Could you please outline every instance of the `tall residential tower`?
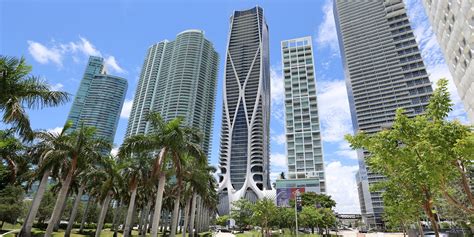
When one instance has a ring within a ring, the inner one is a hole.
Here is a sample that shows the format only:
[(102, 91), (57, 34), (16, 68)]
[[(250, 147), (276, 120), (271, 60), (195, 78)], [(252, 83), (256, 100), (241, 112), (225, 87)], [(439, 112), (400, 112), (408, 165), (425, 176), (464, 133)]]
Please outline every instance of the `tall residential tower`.
[(228, 213), (230, 209), (230, 203), (243, 197), (253, 201), (264, 197), (264, 190), (271, 189), (269, 175), (269, 137), (270, 115), (270, 82), (268, 36), (268, 27), (265, 21), (263, 9), (259, 7), (235, 12), (230, 18), (230, 30), (228, 38), (227, 52), (225, 66), (223, 97), (223, 110), (219, 167), (221, 172), (219, 176), (219, 192), (220, 196), (219, 213)]
[(288, 173), (288, 179), (298, 179), (315, 178), (320, 181), (311, 185), (308, 190), (313, 190), (319, 193), (325, 193), (325, 176), (324, 169), (320, 127), (317, 102), (317, 95), (315, 81), (315, 74), (312, 49), (312, 41), (311, 37), (300, 38), (282, 41), (281, 45), (285, 90), (285, 112), (286, 130)]
[(437, 40), (444, 54), (448, 66), (451, 73), (459, 95), (463, 101), (466, 111), (471, 123), (474, 124), (474, 64), (473, 60), (474, 50), (474, 2), (467, 0), (458, 1), (444, 0), (423, 0), (427, 14), (430, 20), (433, 30), (437, 37)]
[(141, 72), (134, 99), (126, 133), (126, 137), (139, 134), (144, 134), (150, 131), (147, 115), (151, 112), (159, 112), (165, 120), (170, 120), (179, 116), (184, 118), (185, 125), (200, 129), (204, 134), (203, 148), (207, 155), (210, 150), (211, 129), (213, 124), (214, 106), (215, 102), (218, 60), (218, 55), (211, 42), (204, 37), (203, 30), (187, 30), (178, 34), (174, 41), (163, 41), (153, 45), (149, 48)]
[(89, 59), (84, 75), (74, 99), (74, 101), (67, 119), (72, 122), (72, 129), (77, 129), (82, 122), (85, 126), (92, 126), (96, 128), (96, 136), (113, 143), (114, 138), (127, 89), (127, 80), (116, 76), (107, 75), (103, 58), (92, 56)]
[[(396, 109), (401, 107), (405, 109), (408, 115), (412, 116), (423, 113), (433, 90), (408, 18), (403, 0), (386, 0), (366, 1), (334, 0), (334, 11), (340, 49), (342, 56), (354, 132), (363, 131), (370, 133), (378, 132), (384, 127), (389, 127), (393, 121)], [(371, 228), (383, 228), (383, 202), (380, 192), (370, 192), (368, 187), (384, 179), (384, 177), (372, 172), (367, 168), (364, 158), (366, 154), (362, 151), (358, 151), (359, 163), (359, 171), (357, 175), (361, 210), (365, 222)]]

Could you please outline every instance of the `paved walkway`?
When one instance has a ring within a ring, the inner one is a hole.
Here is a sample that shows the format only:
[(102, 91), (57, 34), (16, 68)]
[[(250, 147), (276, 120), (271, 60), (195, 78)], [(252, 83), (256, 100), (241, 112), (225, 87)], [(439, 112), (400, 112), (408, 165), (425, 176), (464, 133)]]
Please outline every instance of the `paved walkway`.
[(231, 233), (227, 233), (219, 232), (215, 235), (213, 236), (220, 237), (235, 237), (235, 235)]
[[(355, 231), (340, 231), (336, 234), (341, 235), (342, 235), (345, 237), (403, 237), (403, 233), (384, 233), (380, 232), (372, 233), (359, 233)], [(331, 232), (331, 234), (335, 234), (335, 232)]]

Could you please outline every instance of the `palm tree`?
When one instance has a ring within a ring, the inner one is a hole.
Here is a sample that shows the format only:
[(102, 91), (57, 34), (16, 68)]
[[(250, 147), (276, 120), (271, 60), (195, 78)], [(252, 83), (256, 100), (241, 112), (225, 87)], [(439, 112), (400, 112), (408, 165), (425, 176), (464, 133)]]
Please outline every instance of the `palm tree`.
[(17, 183), (18, 184), (22, 183), (23, 179), (17, 179), (18, 173), (24, 173), (20, 171), (21, 167), (26, 168), (28, 163), (25, 158), (25, 150), (26, 148), (22, 142), (15, 137), (12, 128), (7, 130), (0, 130), (0, 162), (6, 161), (10, 171), (10, 176), (9, 183), (13, 184)]
[(131, 230), (131, 223), (133, 215), (133, 211), (135, 206), (135, 201), (139, 184), (143, 183), (147, 180), (150, 173), (151, 163), (152, 160), (150, 158), (147, 154), (137, 154), (132, 157), (123, 157), (125, 165), (124, 174), (125, 179), (129, 181), (130, 200), (125, 224), (124, 233), (124, 237), (129, 237)]
[[(216, 187), (216, 181), (212, 174), (216, 171), (214, 167), (210, 166), (205, 166), (205, 172), (201, 172), (197, 177), (192, 179), (193, 181), (198, 180), (200, 181), (192, 186), (195, 188), (193, 195), (191, 210), (190, 225), (190, 236), (195, 236), (200, 229), (203, 211), (204, 205), (206, 205), (214, 209), (217, 205), (217, 201), (218, 199), (215, 187)], [(196, 213), (198, 214), (197, 217), (198, 218), (196, 229), (196, 233), (193, 232), (195, 227)], [(208, 216), (205, 217), (208, 218)]]
[(29, 75), (32, 69), (31, 66), (27, 65), (24, 58), (18, 59), (14, 57), (0, 56), (0, 112), (3, 112), (2, 122), (9, 124), (24, 138), (33, 140), (33, 135), (28, 116), (25, 111), (25, 108), (32, 109), (55, 106), (61, 105), (65, 103), (69, 100), (69, 96), (66, 92), (54, 91), (50, 91), (51, 87), (44, 81), (35, 76)]
[(20, 236), (30, 237), (32, 226), (38, 212), (39, 207), (44, 194), (47, 188), (47, 183), (49, 178), (52, 173), (56, 176), (59, 171), (62, 161), (54, 158), (54, 151), (59, 148), (59, 144), (60, 144), (67, 140), (69, 135), (65, 132), (70, 129), (72, 123), (66, 123), (61, 132), (59, 133), (43, 131), (37, 132), (35, 136), (40, 140), (34, 145), (28, 155), (36, 160), (37, 167), (34, 177), (42, 177), (28, 214), (22, 227)]
[(104, 158), (103, 166), (100, 171), (103, 178), (103, 182), (100, 189), (99, 197), (101, 201), (102, 199), (101, 210), (97, 224), (97, 227), (95, 236), (99, 237), (102, 231), (106, 215), (110, 202), (114, 196), (120, 192), (119, 187), (121, 187), (123, 182), (122, 175), (123, 170), (127, 165), (117, 160), (111, 156)]
[(88, 182), (88, 181), (93, 173), (91, 169), (86, 169), (81, 172), (81, 173), (76, 179), (77, 182), (79, 186), (77, 190), (76, 198), (75, 198), (73, 206), (71, 211), (70, 216), (68, 223), (68, 225), (65, 232), (65, 237), (69, 237), (71, 233), (76, 217), (78, 208), (81, 201), (81, 198), (87, 186)]
[(150, 133), (146, 135), (138, 135), (127, 138), (122, 145), (119, 152), (119, 156), (128, 156), (133, 153), (152, 152), (161, 151), (155, 155), (152, 171), (153, 176), (158, 177), (158, 188), (155, 203), (151, 236), (156, 237), (158, 232), (158, 228), (160, 217), (164, 187), (166, 180), (166, 176), (163, 170), (165, 165), (169, 157), (173, 157), (173, 164), (174, 166), (179, 159), (178, 154), (184, 150), (188, 151), (192, 151), (192, 148), (200, 148), (199, 144), (195, 144), (191, 138), (195, 138), (197, 135), (192, 133), (193, 129), (185, 129), (181, 128), (183, 119), (178, 117), (166, 123), (158, 113), (150, 113), (147, 117), (152, 129)]
[[(183, 194), (185, 202), (185, 215), (183, 229), (182, 233), (184, 237), (186, 236), (187, 226), (189, 225), (190, 213), (192, 213), (194, 208), (195, 213), (195, 205), (191, 206), (196, 203), (196, 190), (201, 190), (206, 188), (206, 181), (209, 171), (209, 169), (206, 162), (199, 162), (199, 160), (191, 159), (187, 164), (185, 168), (184, 176), (183, 178), (185, 183), (183, 191)], [(192, 232), (192, 228), (190, 231)]]
[(55, 150), (51, 151), (49, 156), (54, 160), (62, 161), (65, 174), (65, 177), (61, 184), (61, 188), (58, 195), (53, 212), (46, 230), (45, 237), (50, 237), (53, 231), (54, 226), (60, 217), (62, 206), (68, 193), (71, 182), (76, 173), (77, 170), (81, 170), (95, 162), (100, 161), (103, 151), (111, 149), (111, 144), (100, 138), (95, 138), (95, 129), (90, 127), (85, 127), (82, 123), (78, 130), (74, 131), (61, 142), (57, 146)]

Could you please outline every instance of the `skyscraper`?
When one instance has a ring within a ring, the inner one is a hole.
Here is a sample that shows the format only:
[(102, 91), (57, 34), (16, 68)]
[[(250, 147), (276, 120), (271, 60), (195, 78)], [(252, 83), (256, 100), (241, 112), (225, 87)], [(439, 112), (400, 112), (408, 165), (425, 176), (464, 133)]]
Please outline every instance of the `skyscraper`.
[[(363, 131), (370, 133), (378, 132), (384, 127), (389, 127), (393, 121), (396, 109), (402, 107), (410, 117), (423, 112), (432, 93), (432, 87), (425, 67), (402, 0), (380, 1), (362, 1), (334, 0), (334, 13), (345, 75), (354, 132)], [(361, 211), (365, 222), (371, 228), (375, 227), (382, 228), (383, 201), (380, 192), (369, 192), (369, 187), (385, 178), (367, 169), (364, 158), (366, 154), (362, 151), (358, 151), (359, 163), (359, 171), (357, 175), (359, 192), (363, 194), (359, 198), (361, 202)]]
[(107, 75), (103, 58), (94, 56), (90, 56), (85, 72), (67, 119), (72, 122), (72, 129), (77, 129), (82, 122), (85, 126), (92, 126), (96, 128), (96, 136), (105, 139), (111, 143), (113, 142), (118, 122), (127, 90), (127, 80), (116, 76)]
[(285, 87), (285, 101), (287, 154), (288, 168), (288, 179), (318, 178), (319, 182), (314, 187), (317, 192), (325, 193), (325, 178), (321, 140), (317, 101), (317, 94), (316, 89), (311, 37), (300, 38), (282, 41), (281, 45), (283, 70)]
[(253, 201), (263, 197), (263, 190), (270, 189), (269, 168), (269, 136), (270, 114), (270, 82), (268, 36), (268, 28), (266, 24), (262, 8), (256, 7), (248, 10), (236, 11), (230, 18), (230, 29), (228, 40), (225, 68), (223, 96), (223, 110), (219, 167), (221, 172), (219, 176), (219, 183), (220, 203), (218, 208), (220, 213), (229, 213), (230, 203), (243, 197)]
[(213, 120), (217, 76), (218, 56), (211, 42), (204, 37), (204, 32), (200, 30), (187, 30), (178, 34), (174, 41), (162, 41), (151, 46), (148, 50), (141, 72), (134, 99), (126, 133), (126, 137), (149, 132), (149, 125), (146, 119), (150, 111), (159, 112), (165, 120), (170, 120), (179, 116), (183, 117), (185, 125), (199, 128), (204, 134), (203, 148), (205, 152), (209, 153), (209, 144)]
[(445, 59), (451, 73), (459, 95), (463, 102), (468, 116), (472, 124), (474, 124), (474, 65), (473, 61), (474, 47), (474, 2), (468, 0), (462, 1), (434, 0), (424, 0), (423, 2), (432, 26), (433, 32), (437, 35), (437, 40), (444, 54)]

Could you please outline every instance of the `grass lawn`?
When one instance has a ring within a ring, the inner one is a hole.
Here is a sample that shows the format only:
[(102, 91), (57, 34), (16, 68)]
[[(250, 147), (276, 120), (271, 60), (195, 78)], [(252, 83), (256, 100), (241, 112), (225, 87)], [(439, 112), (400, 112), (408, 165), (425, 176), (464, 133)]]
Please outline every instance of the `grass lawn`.
[[(243, 233), (240, 233), (236, 234), (236, 236), (241, 237), (257, 237), (262, 236), (260, 231), (253, 230), (251, 231), (247, 231)], [(290, 237), (291, 236), (296, 236), (296, 235), (291, 233), (287, 228), (285, 231), (285, 234), (281, 234), (273, 233), (272, 236), (276, 236), (281, 237), (286, 236)], [(300, 237), (318, 237), (321, 235), (315, 234), (304, 234), (300, 232), (298, 235)]]
[[(95, 236), (95, 229), (86, 229), (84, 230), (84, 234), (79, 234), (79, 229), (73, 229), (71, 233), (71, 237), (86, 237)], [(7, 223), (5, 223), (0, 234), (14, 230), (18, 230), (21, 229), (21, 225), (18, 224), (14, 225)], [(38, 237), (42, 237), (46, 231), (34, 228), (33, 227), (32, 232), (33, 236)], [(113, 235), (113, 231), (112, 231), (108, 228), (104, 229), (101, 233), (101, 237), (112, 237)], [(53, 236), (56, 237), (60, 237), (64, 236), (64, 234), (65, 230), (61, 229), (60, 230), (59, 232), (53, 232)], [(132, 236), (139, 236), (139, 235), (138, 231), (134, 230), (133, 232), (132, 230)], [(8, 234), (10, 235), (5, 235), (5, 237), (15, 237), (15, 234)], [(124, 236), (119, 231), (118, 236)], [(159, 232), (158, 236), (162, 236), (161, 232), (160, 234)], [(150, 236), (149, 234), (146, 236)]]

